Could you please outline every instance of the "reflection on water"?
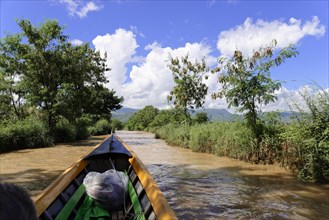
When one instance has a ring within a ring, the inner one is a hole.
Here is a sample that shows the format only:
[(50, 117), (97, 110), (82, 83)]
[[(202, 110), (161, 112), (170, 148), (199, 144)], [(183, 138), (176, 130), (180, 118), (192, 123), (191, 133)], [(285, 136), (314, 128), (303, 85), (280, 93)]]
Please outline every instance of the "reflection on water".
[(207, 154), (196, 153), (186, 149), (166, 145), (162, 140), (155, 139), (153, 134), (141, 132), (130, 132), (122, 131), (117, 134), (134, 150), (147, 167), (157, 182), (179, 219), (329, 219), (329, 185), (304, 184), (297, 181), (283, 169), (277, 166), (255, 165)]

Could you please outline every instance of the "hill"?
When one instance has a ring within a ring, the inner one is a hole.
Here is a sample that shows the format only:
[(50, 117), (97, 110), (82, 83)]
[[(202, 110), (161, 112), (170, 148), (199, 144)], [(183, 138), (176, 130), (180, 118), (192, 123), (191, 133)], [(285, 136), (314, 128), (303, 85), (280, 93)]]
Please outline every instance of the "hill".
[(140, 109), (124, 108), (122, 108), (116, 111), (111, 113), (113, 119), (117, 119), (123, 122), (127, 122), (130, 117), (136, 112), (140, 110)]
[[(231, 121), (237, 118), (242, 117), (236, 114), (233, 114), (224, 109), (202, 109), (204, 110), (199, 110), (193, 111), (195, 112), (190, 111), (191, 115), (194, 115), (199, 112), (206, 112), (210, 121)], [(140, 109), (127, 108), (123, 108), (116, 111), (117, 112), (112, 112), (112, 117), (113, 119), (117, 119), (123, 122), (127, 122), (130, 117), (136, 112), (140, 110)]]
[(236, 115), (238, 114), (233, 114), (224, 109), (200, 109), (202, 110), (197, 110), (193, 112), (190, 113), (193, 115), (197, 114), (195, 113), (203, 112), (207, 113), (208, 117), (210, 121), (232, 121), (236, 119), (238, 119), (242, 116)]
[[(210, 121), (231, 121), (235, 120), (242, 119), (242, 116), (237, 114), (233, 114), (224, 109), (203, 109), (199, 110), (195, 110), (194, 112), (190, 111), (190, 112), (192, 116), (199, 112), (206, 112)], [(122, 108), (122, 109), (115, 111), (117, 112), (112, 112), (112, 117), (113, 119), (117, 119), (123, 122), (127, 122), (130, 117), (136, 112), (140, 110), (141, 109), (126, 108)], [(291, 116), (295, 113), (291, 112), (280, 112), (280, 116), (282, 121), (287, 122), (291, 121)]]

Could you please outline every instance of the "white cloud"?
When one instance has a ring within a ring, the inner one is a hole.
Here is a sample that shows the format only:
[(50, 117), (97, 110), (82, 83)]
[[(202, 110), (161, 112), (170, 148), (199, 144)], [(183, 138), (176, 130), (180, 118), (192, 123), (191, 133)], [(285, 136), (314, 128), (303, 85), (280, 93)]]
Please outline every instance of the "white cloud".
[(103, 6), (92, 1), (86, 2), (88, 1), (72, 0), (58, 0), (58, 2), (66, 6), (66, 7), (68, 11), (71, 16), (77, 16), (81, 18), (82, 18), (86, 17), (88, 13), (94, 11), (98, 11), (102, 9), (103, 7)]
[(270, 103), (266, 106), (262, 106), (261, 109), (263, 111), (289, 111), (293, 110), (291, 108), (295, 106), (299, 106), (302, 109), (306, 109), (306, 104), (305, 106), (304, 100), (301, 95), (301, 92), (308, 91), (309, 91), (310, 87), (306, 85), (294, 90), (290, 90), (284, 87), (283, 87), (275, 92), (275, 96), (276, 95), (278, 99), (274, 102)]
[(100, 51), (101, 54), (107, 53), (107, 66), (112, 70), (107, 72), (106, 71), (106, 76), (109, 80), (109, 87), (115, 89), (119, 94), (123, 84), (127, 78), (126, 73), (127, 71), (126, 64), (133, 62), (140, 61), (142, 59), (133, 57), (135, 54), (138, 47), (135, 34), (131, 31), (128, 31), (124, 29), (117, 29), (114, 34), (107, 34), (103, 36), (97, 36), (92, 42), (94, 45), (96, 50)]
[[(174, 85), (171, 72), (168, 67), (169, 53), (174, 57), (182, 57), (188, 52), (192, 60), (196, 59), (200, 60), (205, 57), (208, 64), (216, 64), (216, 58), (209, 55), (211, 51), (209, 46), (203, 43), (188, 43), (183, 47), (176, 48), (164, 47), (155, 42), (145, 47), (145, 50), (149, 51), (145, 57), (134, 57), (137, 47), (136, 36), (133, 32), (122, 29), (117, 29), (114, 34), (107, 34), (103, 36), (98, 36), (92, 41), (96, 49), (103, 53), (107, 52), (107, 66), (113, 70), (105, 73), (110, 82), (107, 86), (111, 89), (115, 90), (117, 94), (125, 97), (124, 107), (142, 108), (146, 105), (152, 105), (161, 108), (166, 108), (168, 104), (167, 101), (167, 96)], [(140, 63), (134, 65), (128, 74), (126, 65), (136, 61)], [(128, 75), (130, 77), (127, 82)]]
[[(309, 111), (302, 94), (314, 95), (315, 96), (324, 91), (329, 92), (329, 88), (324, 89), (319, 91), (318, 88), (313, 88), (308, 85), (304, 85), (296, 89), (288, 89), (284, 87), (274, 92), (278, 99), (277, 100), (266, 105), (259, 106), (261, 107), (258, 109), (264, 112), (275, 111), (297, 111), (301, 110), (305, 111)], [(220, 99), (212, 100), (211, 97), (207, 96), (205, 107), (206, 108), (225, 109), (232, 113), (236, 113), (240, 114), (235, 108), (227, 109), (228, 106), (224, 98)], [(217, 89), (221, 86), (217, 85)]]
[(140, 32), (136, 26), (130, 26), (130, 30), (135, 34), (141, 36), (139, 37), (145, 38), (145, 36), (141, 31)]
[(131, 82), (123, 85), (123, 89), (126, 101), (123, 105), (136, 108), (142, 108), (146, 105), (153, 105), (159, 108), (168, 108), (167, 96), (174, 85), (171, 72), (168, 67), (169, 55), (170, 54), (174, 57), (180, 57), (189, 53), (192, 60), (196, 59), (200, 60), (205, 56), (208, 63), (214, 64), (217, 60), (209, 55), (211, 51), (209, 46), (201, 43), (188, 43), (183, 47), (173, 49), (169, 47), (162, 48), (160, 44), (154, 43), (146, 47), (150, 51), (146, 57), (144, 62), (140, 66), (134, 65), (130, 74)]
[[(106, 77), (110, 80), (108, 87), (115, 90), (119, 96), (124, 96), (125, 100), (123, 104), (125, 107), (142, 108), (147, 105), (152, 105), (159, 108), (168, 108), (167, 96), (174, 85), (171, 72), (168, 67), (170, 54), (174, 57), (182, 57), (188, 52), (192, 60), (201, 60), (204, 56), (208, 65), (211, 66), (217, 63), (217, 58), (211, 55), (211, 48), (206, 41), (195, 43), (187, 43), (183, 46), (178, 48), (164, 47), (155, 41), (144, 48), (147, 53), (145, 57), (136, 56), (136, 51), (139, 46), (136, 39), (137, 28), (130, 28), (132, 30), (118, 29), (113, 33), (102, 36), (97, 36), (92, 42), (97, 50), (103, 53), (107, 52), (107, 66), (113, 70), (106, 72)], [(303, 100), (299, 93), (303, 89), (307, 89), (308, 87), (300, 88), (296, 90), (289, 90), (283, 87), (277, 93), (279, 99), (274, 103), (262, 107), (263, 111), (277, 110), (288, 111), (290, 110), (288, 103), (295, 102), (300, 106), (303, 106)], [(209, 74), (209, 79), (205, 81), (209, 89), (205, 104), (205, 108), (222, 108), (227, 109), (227, 104), (225, 99), (212, 100), (211, 94), (219, 90), (221, 85), (218, 82), (218, 73), (214, 74)], [(304, 28), (311, 29), (313, 22), (305, 23)], [(296, 24), (301, 22), (295, 19), (291, 19), (289, 23)], [(127, 65), (131, 66), (131, 70), (128, 71)], [(234, 108), (229, 111), (234, 113)]]
[(303, 25), (301, 21), (294, 18), (290, 18), (289, 23), (285, 23), (279, 20), (267, 21), (259, 19), (254, 23), (251, 18), (247, 18), (244, 23), (226, 31), (222, 31), (219, 35), (217, 43), (217, 47), (223, 56), (232, 56), (233, 52), (237, 49), (248, 55), (251, 55), (254, 49), (257, 49), (261, 46), (267, 45), (274, 39), (276, 39), (278, 43), (277, 47), (282, 48), (287, 46), (290, 44), (297, 44), (305, 35), (316, 36), (323, 36), (325, 32), (325, 27), (321, 25), (317, 16), (314, 16), (311, 21), (306, 21)]
[(71, 44), (75, 45), (79, 45), (83, 44), (83, 41), (82, 41), (78, 39), (73, 39), (71, 42)]

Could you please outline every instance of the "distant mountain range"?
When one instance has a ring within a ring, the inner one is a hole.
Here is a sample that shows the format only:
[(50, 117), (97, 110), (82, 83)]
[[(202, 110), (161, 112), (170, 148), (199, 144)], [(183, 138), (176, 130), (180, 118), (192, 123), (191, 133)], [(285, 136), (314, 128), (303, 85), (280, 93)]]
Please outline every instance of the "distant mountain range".
[(116, 111), (111, 113), (113, 119), (117, 119), (123, 122), (127, 122), (130, 117), (136, 112), (140, 110), (140, 109), (124, 108), (122, 108)]
[[(237, 114), (233, 114), (224, 109), (200, 109), (202, 110), (197, 110), (193, 112), (189, 112), (193, 115), (194, 115), (199, 112), (206, 112), (210, 121), (231, 121), (242, 118), (242, 116)], [(126, 108), (122, 108), (122, 109), (115, 111), (117, 112), (112, 112), (112, 118), (117, 119), (123, 122), (127, 122), (130, 117), (135, 113), (141, 109)], [(294, 113), (292, 112), (280, 112), (281, 120), (285, 122), (290, 121), (291, 117)]]

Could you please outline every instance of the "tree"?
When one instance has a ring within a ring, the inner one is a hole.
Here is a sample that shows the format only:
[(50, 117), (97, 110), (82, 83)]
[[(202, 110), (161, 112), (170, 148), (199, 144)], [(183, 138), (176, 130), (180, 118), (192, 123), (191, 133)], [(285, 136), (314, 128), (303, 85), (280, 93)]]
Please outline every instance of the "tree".
[(186, 121), (186, 117), (184, 112), (180, 109), (172, 109), (168, 110), (162, 110), (157, 113), (159, 114), (157, 114), (149, 125), (149, 127), (158, 127), (163, 126), (170, 123), (173, 124), (180, 124)]
[(196, 113), (196, 114), (193, 120), (193, 121), (198, 124), (207, 123), (209, 120), (206, 112), (200, 112)]
[[(55, 20), (47, 20), (42, 24), (36, 27), (31, 24), (28, 20), (21, 20), (17, 22), (24, 33), (17, 35), (9, 35), (2, 41), (1, 48), (1, 72), (10, 84), (10, 77), (14, 77), (20, 87), (7, 86), (6, 92), (0, 91), (0, 94), (7, 94), (15, 87), (21, 89), (24, 102), (31, 104), (44, 112), (49, 126), (50, 130), (54, 128), (58, 119), (64, 117), (71, 122), (85, 114), (95, 114), (106, 117), (110, 117), (110, 111), (121, 108), (122, 98), (115, 96), (115, 92), (103, 87), (107, 80), (104, 73), (108, 69), (105, 64), (106, 57), (102, 58), (99, 52), (94, 51), (86, 44), (75, 46), (68, 41), (68, 37), (62, 33), (63, 28)], [(18, 94), (17, 89), (13, 93)]]
[(22, 56), (26, 51), (26, 47), (20, 43), (23, 37), (19, 34), (15, 34), (0, 40), (0, 104), (0, 118), (13, 118), (11, 117), (22, 118), (24, 115), (24, 104), (22, 99), (24, 92), (24, 88), (22, 84), (19, 80), (26, 68), (25, 62), (22, 62), (23, 56)]
[(196, 60), (193, 64), (189, 59), (188, 53), (186, 56), (180, 58), (174, 58), (170, 57), (170, 62), (169, 67), (172, 72), (175, 84), (176, 84), (168, 97), (168, 103), (174, 99), (175, 108), (183, 110), (186, 116), (189, 116), (188, 109), (196, 109), (202, 107), (204, 103), (205, 96), (207, 93), (208, 88), (203, 81), (203, 77), (208, 78), (205, 75), (209, 68), (206, 65), (204, 57), (200, 63)]
[(111, 126), (113, 131), (118, 130), (122, 130), (124, 127), (123, 123), (119, 120), (117, 119), (113, 119), (111, 122)]
[(153, 120), (157, 114), (158, 114), (159, 110), (150, 105), (151, 106), (146, 106), (142, 109), (130, 117), (126, 124), (127, 129), (130, 130), (143, 130), (149, 126), (149, 125)]
[(233, 58), (219, 58), (219, 66), (211, 71), (213, 72), (220, 72), (219, 81), (222, 85), (220, 90), (212, 95), (213, 99), (225, 97), (229, 108), (232, 106), (237, 107), (239, 112), (244, 113), (246, 119), (256, 140), (256, 144), (258, 145), (260, 141), (262, 129), (259, 123), (258, 116), (259, 106), (263, 104), (265, 105), (276, 100), (278, 98), (273, 93), (281, 87), (281, 81), (273, 80), (270, 75), (270, 69), (281, 64), (288, 58), (295, 57), (298, 53), (296, 48), (292, 45), (282, 49), (277, 53), (275, 53), (276, 40), (274, 40), (269, 46), (263, 47), (254, 52), (252, 57), (246, 57), (239, 51), (235, 51)]

